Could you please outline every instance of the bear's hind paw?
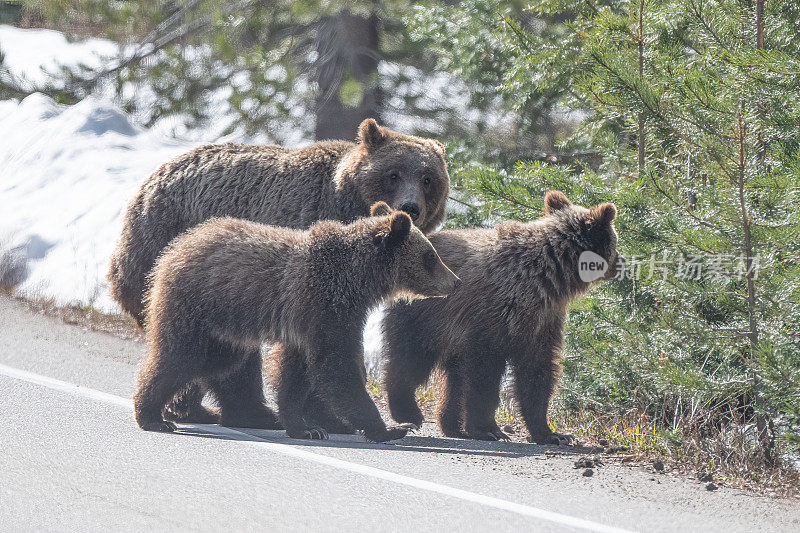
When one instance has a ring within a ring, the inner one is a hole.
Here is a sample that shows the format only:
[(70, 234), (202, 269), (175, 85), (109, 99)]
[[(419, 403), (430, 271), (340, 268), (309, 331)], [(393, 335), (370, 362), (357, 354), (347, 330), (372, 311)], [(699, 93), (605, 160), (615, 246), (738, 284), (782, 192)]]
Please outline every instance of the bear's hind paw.
[(190, 410), (186, 410), (180, 411), (176, 409), (174, 411), (169, 405), (162, 413), (165, 419), (175, 422), (182, 423), (211, 424), (218, 424), (220, 421), (220, 416), (217, 411), (201, 406), (194, 407)]
[(147, 422), (140, 424), (141, 428), (146, 431), (163, 432), (174, 432), (177, 428), (176, 424), (172, 422), (163, 420), (158, 420), (160, 421)]

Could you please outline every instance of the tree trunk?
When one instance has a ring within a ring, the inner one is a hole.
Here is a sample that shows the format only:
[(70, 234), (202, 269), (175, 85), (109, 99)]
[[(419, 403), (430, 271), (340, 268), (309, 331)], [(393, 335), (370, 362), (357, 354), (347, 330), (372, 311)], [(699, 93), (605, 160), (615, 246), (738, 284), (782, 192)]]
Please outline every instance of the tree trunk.
[[(644, 45), (643, 24), (643, 16), (645, 0), (640, 0), (638, 19), (638, 71), (639, 81), (642, 82), (643, 78)], [(640, 177), (642, 173), (645, 163), (645, 141), (644, 122), (645, 118), (644, 113), (639, 113), (638, 120), (638, 140), (637, 138), (638, 147), (637, 170)]]
[[(775, 439), (772, 422), (762, 412), (756, 415), (756, 423), (760, 441), (764, 450), (765, 460), (769, 463), (774, 461), (773, 451)], [(756, 357), (755, 350), (758, 346), (758, 332), (755, 317), (756, 298), (753, 275), (747, 277), (748, 309), (750, 316), (750, 326), (752, 357)], [(740, 202), (742, 209), (745, 233), (745, 249), (749, 249), (746, 267), (749, 271), (752, 264), (752, 249), (750, 230), (750, 221), (746, 214), (743, 193), (743, 182), (744, 174), (743, 170), (742, 149), (740, 149)], [(764, 0), (756, 0), (756, 49), (764, 49)], [(754, 367), (753, 376), (753, 384), (757, 409), (763, 409), (764, 405), (760, 377)], [(760, 127), (757, 138), (757, 152), (759, 164), (763, 166), (766, 158), (766, 145), (764, 141), (762, 129)], [(766, 109), (762, 100), (757, 102), (759, 116), (763, 121), (766, 117)], [(741, 130), (741, 110), (739, 116)]]
[(764, 25), (763, 16), (764, 4), (764, 0), (756, 0), (756, 14), (757, 36), (757, 49), (764, 49)]
[(750, 342), (751, 378), (756, 414), (755, 418), (759, 441), (762, 447), (765, 461), (770, 464), (773, 460), (772, 450), (774, 446), (774, 437), (769, 430), (771, 424), (764, 412), (764, 402), (761, 381), (757, 367), (757, 354), (759, 346), (759, 336), (758, 323), (756, 315), (757, 307), (755, 280), (755, 274), (753, 270), (754, 252), (751, 230), (751, 221), (748, 211), (745, 196), (746, 174), (746, 145), (747, 127), (744, 122), (743, 115), (743, 104), (738, 113), (738, 181), (737, 185), (742, 221), (744, 262), (747, 293), (747, 305), (749, 320), (747, 336)]
[(369, 17), (351, 14), (348, 10), (344, 10), (321, 21), (317, 32), (316, 49), (318, 54), (316, 68), (318, 91), (316, 106), (315, 138), (319, 140), (326, 139), (353, 139), (360, 122), (369, 117), (379, 119), (382, 97), (378, 81), (379, 45), (378, 19), (375, 14)]
[(548, 155), (554, 155), (556, 151), (555, 145), (556, 143), (556, 130), (553, 118), (553, 107), (549, 107), (544, 110), (542, 120), (543, 118), (543, 129), (545, 136), (545, 150)]

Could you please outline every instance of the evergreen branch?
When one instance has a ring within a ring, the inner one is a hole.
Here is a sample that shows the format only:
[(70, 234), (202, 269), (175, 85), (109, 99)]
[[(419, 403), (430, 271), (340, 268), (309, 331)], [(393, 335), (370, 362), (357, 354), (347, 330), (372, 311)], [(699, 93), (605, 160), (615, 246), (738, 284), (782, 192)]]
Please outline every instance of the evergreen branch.
[(453, 201), (468, 208), (477, 209), (477, 206), (468, 203), (461, 200), (457, 198), (452, 195), (448, 195), (448, 199)]
[[(79, 91), (89, 92), (103, 79), (135, 63), (140, 62), (179, 40), (202, 31), (212, 22), (212, 18), (209, 14), (197, 20), (180, 27), (153, 43), (149, 50), (142, 51), (144, 44), (139, 46), (137, 52), (112, 67), (102, 70), (91, 77), (77, 80), (72, 82), (59, 92), (75, 94)], [(239, 6), (252, 3), (248, 1), (236, 5)]]
[(689, 0), (689, 5), (693, 14), (703, 27), (712, 37), (717, 44), (719, 46), (727, 52), (732, 55), (731, 51), (708, 23), (702, 15), (699, 7), (695, 4), (694, 0)]
[(176, 21), (184, 16), (188, 11), (194, 11), (195, 7), (204, 0), (191, 0), (190, 2), (178, 10), (169, 17), (156, 26), (156, 28), (149, 33), (146, 37), (139, 42), (137, 49), (141, 50), (145, 45), (150, 43), (155, 40), (160, 34), (164, 30), (171, 26)]
[[(103, 79), (118, 72), (131, 65), (139, 63), (143, 60), (156, 54), (165, 48), (187, 37), (197, 34), (206, 29), (214, 22), (216, 16), (208, 14), (194, 21), (182, 25), (152, 42), (148, 42), (148, 38), (153, 38), (154, 31), (138, 44), (135, 52), (127, 58), (122, 60), (116, 65), (100, 71), (88, 78), (79, 79), (72, 82), (58, 92), (62, 93), (75, 94), (79, 91), (89, 92)], [(225, 6), (222, 10), (222, 15), (228, 15), (246, 10), (258, 4), (258, 0), (246, 0)], [(175, 20), (196, 6), (199, 2), (195, 0), (170, 17), (159, 26), (165, 28)], [(280, 34), (276, 34), (268, 43), (264, 43), (265, 48), (285, 37)], [(305, 31), (309, 25), (298, 25), (292, 31)]]
[(650, 172), (651, 181), (654, 187), (667, 199), (674, 205), (682, 210), (686, 214), (687, 214), (697, 222), (704, 226), (719, 231), (723, 229), (719, 226), (715, 225), (696, 216), (689, 207), (684, 205), (673, 198), (667, 191), (663, 189), (655, 178), (654, 174)]
[[(638, 87), (629, 85), (623, 76), (609, 64), (601, 59), (601, 54), (592, 54), (593, 59), (615, 77), (621, 83), (628, 89), (634, 91), (637, 96), (639, 101), (653, 117), (657, 119), (666, 126), (677, 136), (687, 143), (701, 150), (702, 146), (673, 126), (670, 122), (659, 110), (652, 106), (646, 100)], [(622, 105), (606, 104), (616, 107), (623, 107)], [(602, 100), (598, 100), (602, 103)]]
[[(642, 104), (651, 115), (668, 128), (677, 136), (686, 142), (698, 148), (702, 148), (699, 144), (695, 142), (677, 128), (669, 121), (664, 113), (651, 105), (647, 100), (645, 96), (637, 85), (628, 83), (624, 77), (607, 62), (600, 59), (601, 54), (593, 54), (592, 57), (596, 61), (603, 67), (628, 89), (632, 91), (636, 94), (638, 102)], [(701, 131), (722, 141), (733, 141), (733, 137), (725, 135), (721, 133), (710, 130), (705, 126), (690, 118), (685, 116), (681, 113), (677, 113), (677, 118), (696, 127)], [(624, 108), (623, 104), (615, 104), (605, 103), (613, 107)]]
[(697, 101), (701, 104), (703, 108), (709, 111), (728, 115), (732, 117), (736, 114), (733, 112), (728, 110), (716, 108), (712, 106), (709, 99), (704, 100), (691, 86), (690, 84), (684, 83), (682, 86), (690, 93), (694, 96)]

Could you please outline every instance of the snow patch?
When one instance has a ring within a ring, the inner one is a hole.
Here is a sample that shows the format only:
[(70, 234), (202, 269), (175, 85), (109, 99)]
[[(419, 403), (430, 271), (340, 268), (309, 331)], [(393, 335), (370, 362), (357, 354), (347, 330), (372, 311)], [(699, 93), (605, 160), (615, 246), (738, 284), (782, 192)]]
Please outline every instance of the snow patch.
[(21, 247), (26, 258), (28, 276), (18, 289), (23, 295), (52, 297), (59, 304), (79, 303), (92, 304), (104, 310), (115, 310), (116, 306), (108, 296), (105, 278), (110, 253), (121, 228), (121, 218), (126, 204), (140, 182), (162, 163), (190, 149), (193, 145), (164, 139), (133, 125), (125, 113), (110, 102), (90, 97), (73, 106), (59, 105), (47, 96), (36, 93), (20, 101), (0, 101), (0, 131), (4, 134), (0, 147), (0, 239), (13, 248)]

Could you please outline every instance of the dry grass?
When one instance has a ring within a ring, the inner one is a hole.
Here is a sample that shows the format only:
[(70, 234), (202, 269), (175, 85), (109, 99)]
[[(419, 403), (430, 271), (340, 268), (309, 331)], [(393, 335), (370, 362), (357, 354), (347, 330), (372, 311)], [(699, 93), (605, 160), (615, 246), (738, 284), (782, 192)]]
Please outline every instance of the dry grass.
[(692, 477), (713, 481), (719, 485), (750, 490), (770, 495), (784, 497), (800, 498), (800, 473), (784, 459), (786, 450), (777, 449), (774, 455), (778, 459), (767, 461), (757, 443), (750, 425), (731, 422), (721, 427), (715, 427), (698, 419), (687, 419), (675, 422), (671, 428), (666, 428), (646, 414), (632, 411), (624, 414), (598, 414), (585, 410), (575, 412), (555, 408), (551, 409), (551, 424), (563, 430), (570, 431), (582, 441), (601, 445), (612, 451), (623, 450), (636, 461), (661, 461), (667, 469)]
[[(637, 460), (660, 460), (667, 468), (691, 477), (703, 478), (711, 476), (715, 483), (782, 497), (800, 497), (800, 473), (785, 460), (766, 461), (753, 437), (753, 433), (748, 425), (730, 423), (719, 429), (687, 419), (673, 425), (676, 429), (664, 428), (645, 414), (633, 412), (622, 415), (607, 414), (599, 416), (588, 411), (574, 412), (564, 412), (554, 409), (551, 415), (551, 423), (563, 428), (569, 428), (582, 440), (592, 441), (613, 449), (624, 449)], [(779, 448), (775, 456), (779, 458), (786, 455)]]
[(127, 315), (115, 313), (105, 313), (97, 310), (91, 302), (87, 305), (57, 305), (53, 299), (34, 295), (19, 296), (15, 294), (17, 288), (25, 279), (28, 273), (26, 256), (24, 250), (19, 247), (12, 248), (5, 242), (0, 242), (0, 294), (25, 303), (31, 310), (40, 314), (57, 318), (65, 323), (111, 334), (124, 339), (135, 340), (142, 340), (143, 332), (139, 329), (135, 321)]
[[(705, 482), (712, 480), (716, 485), (749, 490), (772, 496), (796, 498), (800, 497), (800, 473), (784, 460), (769, 465), (755, 446), (749, 425), (729, 423), (724, 429), (701, 427), (695, 422), (684, 420), (674, 424), (675, 430), (665, 428), (656, 421), (642, 413), (610, 414), (598, 415), (587, 410), (575, 412), (560, 408), (555, 401), (550, 413), (550, 421), (553, 431), (572, 433), (583, 446), (596, 448), (616, 457), (620, 462), (633, 465), (646, 466), (661, 461), (665, 470)], [(513, 394), (507, 387), (501, 391), (501, 401), (495, 417), (501, 427), (508, 425), (514, 430), (513, 440), (521, 440), (525, 432), (523, 421), (515, 404)], [(417, 401), (427, 420), (435, 420), (435, 377), (431, 383), (419, 388), (416, 394)], [(384, 405), (385, 399), (377, 380), (373, 378), (372, 393)], [(775, 456), (782, 456), (779, 448)]]
[(48, 316), (60, 319), (63, 323), (79, 326), (91, 330), (110, 334), (126, 340), (142, 341), (144, 333), (130, 316), (117, 313), (104, 313), (91, 306), (83, 305), (75, 305), (59, 306), (51, 299), (39, 297), (35, 298), (25, 298), (17, 297), (16, 299), (25, 302), (32, 311)]

